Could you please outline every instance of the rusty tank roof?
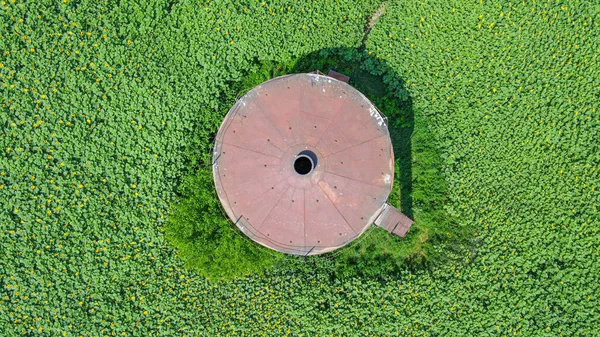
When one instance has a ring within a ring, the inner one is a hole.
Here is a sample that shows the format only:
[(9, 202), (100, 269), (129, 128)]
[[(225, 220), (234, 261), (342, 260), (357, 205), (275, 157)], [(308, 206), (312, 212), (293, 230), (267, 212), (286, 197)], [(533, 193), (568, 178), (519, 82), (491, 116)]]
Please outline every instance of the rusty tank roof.
[(377, 218), (388, 205), (386, 201), (391, 191), (394, 174), (393, 148), (385, 120), (373, 104), (360, 92), (345, 82), (317, 73), (283, 75), (258, 85), (238, 100), (226, 115), (214, 142), (213, 173), (218, 195), (227, 215), (244, 234), (260, 244), (280, 252), (299, 255), (310, 255), (328, 252), (343, 246), (360, 236)]

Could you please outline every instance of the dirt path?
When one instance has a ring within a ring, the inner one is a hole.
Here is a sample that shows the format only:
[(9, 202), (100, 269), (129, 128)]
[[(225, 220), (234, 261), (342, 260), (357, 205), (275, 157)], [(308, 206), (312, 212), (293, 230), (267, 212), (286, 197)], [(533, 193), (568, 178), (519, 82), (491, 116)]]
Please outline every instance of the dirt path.
[(365, 33), (363, 38), (362, 41), (360, 49), (363, 50), (365, 49), (365, 45), (369, 35), (372, 29), (375, 25), (380, 16), (384, 14), (385, 10), (386, 2), (384, 2), (380, 4), (380, 5), (373, 15), (371, 17), (365, 29)]

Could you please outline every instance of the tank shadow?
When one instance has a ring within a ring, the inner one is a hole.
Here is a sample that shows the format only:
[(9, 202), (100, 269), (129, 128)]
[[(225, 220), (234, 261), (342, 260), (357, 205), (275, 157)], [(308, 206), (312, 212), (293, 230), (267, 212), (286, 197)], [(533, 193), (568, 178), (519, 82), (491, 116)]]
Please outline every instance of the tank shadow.
[[(291, 69), (292, 73), (310, 72), (318, 70), (326, 74), (332, 70), (350, 77), (349, 84), (356, 88), (369, 98), (388, 119), (387, 122), (394, 149), (394, 155), (397, 166), (397, 171), (395, 175), (395, 183), (399, 184), (399, 188), (394, 189), (390, 198), (390, 203), (395, 204), (409, 217), (413, 218), (412, 201), (412, 171), (411, 138), (414, 126), (414, 115), (412, 107), (412, 100), (407, 91), (403, 89), (404, 81), (375, 57), (371, 57), (367, 54), (354, 49), (342, 48), (332, 48), (317, 51), (302, 57)], [(391, 97), (389, 87), (397, 88)], [(373, 72), (379, 72), (379, 75), (374, 75)]]
[(387, 124), (394, 150), (395, 168), (395, 178), (388, 202), (416, 221), (405, 238), (399, 238), (378, 227), (374, 226), (348, 245), (333, 252), (318, 256), (301, 257), (291, 256), (286, 258), (285, 266), (277, 269), (275, 273), (298, 271), (309, 272), (332, 271), (331, 277), (393, 275), (403, 269), (421, 268), (432, 262), (442, 262), (451, 258), (447, 248), (457, 251), (469, 237), (444, 208), (448, 202), (446, 183), (442, 173), (442, 162), (433, 136), (429, 131), (426, 118), (413, 110), (413, 101), (405, 87), (405, 81), (383, 61), (362, 50), (347, 48), (327, 48), (310, 53), (288, 63), (257, 60), (255, 68), (239, 81), (232, 83), (233, 91), (240, 96), (255, 86), (269, 79), (287, 74), (319, 71), (325, 74), (332, 70), (350, 77), (348, 83), (364, 94), (387, 118)]

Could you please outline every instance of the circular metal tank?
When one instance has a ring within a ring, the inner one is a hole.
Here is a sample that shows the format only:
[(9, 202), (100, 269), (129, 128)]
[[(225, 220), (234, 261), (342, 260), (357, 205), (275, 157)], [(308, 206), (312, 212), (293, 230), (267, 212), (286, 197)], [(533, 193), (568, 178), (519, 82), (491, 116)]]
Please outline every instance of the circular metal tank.
[[(345, 245), (358, 237), (379, 218), (395, 221), (380, 216), (388, 206), (386, 202), (392, 187), (394, 175), (394, 160), (392, 144), (385, 120), (372, 103), (360, 92), (345, 82), (315, 73), (281, 76), (265, 82), (251, 90), (238, 100), (225, 117), (215, 140), (213, 159), (213, 174), (218, 195), (227, 215), (243, 233), (258, 243), (280, 252), (298, 255), (311, 255), (329, 252)], [(406, 217), (404, 226), (407, 232), (412, 221)], [(383, 227), (392, 232), (393, 222)]]

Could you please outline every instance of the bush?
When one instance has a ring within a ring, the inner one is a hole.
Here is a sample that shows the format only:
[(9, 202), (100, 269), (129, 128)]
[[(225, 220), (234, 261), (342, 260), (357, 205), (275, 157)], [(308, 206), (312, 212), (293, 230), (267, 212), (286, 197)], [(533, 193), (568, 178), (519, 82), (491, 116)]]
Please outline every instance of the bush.
[(211, 168), (202, 168), (185, 180), (182, 186), (182, 195), (178, 202), (172, 207), (170, 217), (165, 226), (165, 237), (167, 242), (178, 250), (179, 257), (184, 260), (186, 268), (192, 268), (202, 275), (211, 278), (229, 279), (240, 276), (263, 271), (271, 266), (280, 259), (283, 255), (259, 246), (243, 235), (228, 219), (221, 209), (220, 201), (216, 195)]

